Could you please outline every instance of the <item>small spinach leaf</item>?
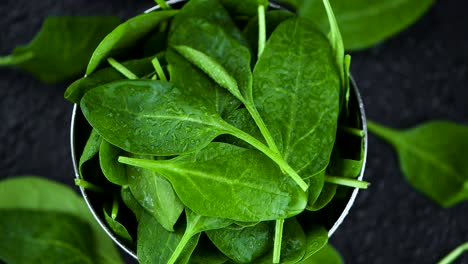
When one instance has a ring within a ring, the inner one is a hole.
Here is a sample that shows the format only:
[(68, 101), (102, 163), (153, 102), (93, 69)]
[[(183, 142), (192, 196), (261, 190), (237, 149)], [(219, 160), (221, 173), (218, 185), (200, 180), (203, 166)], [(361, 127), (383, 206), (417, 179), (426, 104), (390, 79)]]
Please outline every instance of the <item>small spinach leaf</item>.
[(318, 197), (315, 201), (311, 199), (310, 198), (311, 202), (307, 205), (306, 209), (312, 211), (317, 211), (323, 208), (329, 203), (330, 203), (334, 196), (335, 196), (337, 189), (337, 184), (325, 183)]
[(63, 81), (82, 73), (86, 67), (88, 61), (94, 50), (102, 39), (122, 21), (118, 17), (48, 17), (42, 26), (41, 30), (31, 42), (29, 45), (17, 47), (13, 52), (13, 54), (6, 57), (0, 57), (0, 66), (5, 65), (16, 65), (29, 72), (41, 80), (50, 83)]
[(141, 160), (123, 157), (118, 161), (131, 165), (154, 170), (160, 173), (170, 181), (182, 202), (189, 208), (199, 214), (214, 217), (226, 218), (239, 221), (250, 222), (279, 219), (293, 216), (303, 211), (307, 199), (305, 194), (287, 175), (283, 174), (273, 162), (257, 151), (246, 149), (223, 143), (211, 143), (205, 148), (192, 154), (183, 155), (171, 160)]
[(131, 190), (127, 187), (122, 187), (121, 190), (121, 196), (122, 200), (126, 207), (130, 209), (133, 213), (138, 221), (139, 221), (141, 216), (142, 216), (144, 209), (138, 202), (131, 192)]
[(305, 253), (302, 261), (308, 259), (312, 256), (313, 256), (324, 247), (327, 245), (328, 239), (328, 231), (324, 228), (321, 226), (308, 223), (310, 225), (303, 227), (308, 229), (305, 230), (306, 240), (306, 251)]
[(92, 55), (86, 70), (86, 74), (89, 75), (96, 70), (96, 69), (102, 61), (109, 57), (113, 57), (118, 54), (136, 44), (139, 40), (145, 36), (161, 22), (173, 17), (178, 12), (173, 10), (165, 11), (152, 12), (134, 17), (123, 23), (116, 28), (103, 39)]
[(297, 263), (300, 264), (325, 264), (323, 263), (330, 264), (343, 264), (344, 262), (338, 251), (335, 248), (328, 244), (329, 245), (326, 245), (321, 249), (313, 255)]
[(370, 131), (393, 145), (399, 155), (401, 169), (404, 175), (412, 186), (426, 195), (443, 207), (448, 207), (463, 201), (468, 200), (468, 164), (466, 161), (466, 155), (468, 148), (468, 126), (445, 121), (431, 121), (407, 130), (402, 131), (386, 127), (370, 121), (368, 127)]
[(105, 140), (102, 140), (99, 151), (99, 155), (100, 165), (102, 171), (104, 175), (110, 182), (120, 186), (124, 186), (128, 184), (128, 181), (126, 173), (126, 166), (118, 162), (118, 157), (126, 154), (126, 152), (119, 148), (109, 143)]
[(85, 162), (86, 162), (93, 158), (99, 151), (102, 140), (101, 136), (98, 134), (96, 130), (92, 129), (90, 136), (87, 141), (82, 154), (80, 157), (79, 164), (79, 173), (81, 178), (83, 178), (83, 170), (82, 168)]
[(111, 217), (107, 212), (105, 208), (103, 208), (104, 217), (106, 221), (106, 222), (112, 231), (120, 238), (128, 244), (130, 245), (134, 242), (131, 236), (124, 225), (121, 224), (118, 220)]

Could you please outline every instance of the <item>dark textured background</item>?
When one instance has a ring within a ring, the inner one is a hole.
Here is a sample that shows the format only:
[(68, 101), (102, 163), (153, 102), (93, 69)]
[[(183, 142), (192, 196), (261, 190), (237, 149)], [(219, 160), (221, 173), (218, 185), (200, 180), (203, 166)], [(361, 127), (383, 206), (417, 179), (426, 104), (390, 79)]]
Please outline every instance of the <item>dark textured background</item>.
[[(353, 54), (352, 71), (361, 91), (369, 118), (391, 126), (405, 128), (430, 119), (444, 119), (468, 123), (468, 88), (468, 18), (466, 1), (439, 1), (420, 21), (399, 35), (374, 48)], [(365, 178), (373, 184), (369, 190), (361, 192), (347, 219), (333, 237), (332, 242), (342, 253), (347, 263), (434, 263), (453, 248), (468, 240), (468, 202), (446, 209), (442, 209), (410, 187), (405, 181), (399, 170), (396, 155), (386, 143), (370, 136), (368, 165)], [(36, 80), (28, 74), (18, 70), (0, 68), (0, 179), (17, 175), (32, 174), (44, 176), (73, 185), (73, 172), (69, 147), (69, 128), (72, 105), (62, 98), (67, 84), (47, 85)], [(23, 0), (0, 0), (0, 54), (7, 55), (16, 45), (27, 43), (39, 29), (44, 18), (49, 15), (94, 15), (105, 14), (116, 15), (126, 18), (139, 13), (152, 5), (152, 1), (126, 0), (43, 0), (39, 1)], [(467, 255), (456, 263), (468, 263)]]

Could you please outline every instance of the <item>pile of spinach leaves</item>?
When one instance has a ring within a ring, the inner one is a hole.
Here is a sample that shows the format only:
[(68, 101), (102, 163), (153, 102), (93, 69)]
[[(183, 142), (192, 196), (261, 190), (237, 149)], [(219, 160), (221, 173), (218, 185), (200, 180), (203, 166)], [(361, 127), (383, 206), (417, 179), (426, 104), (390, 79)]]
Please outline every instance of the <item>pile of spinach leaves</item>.
[[(178, 10), (171, 7), (137, 16), (119, 25), (102, 40), (93, 53), (87, 67), (86, 76), (71, 84), (64, 95), (67, 99), (79, 105), (84, 117), (92, 128), (79, 162), (79, 185), (95, 193), (92, 199), (99, 200), (103, 219), (122, 243), (135, 250), (140, 263), (315, 263), (314, 257), (326, 244), (330, 227), (336, 219), (330, 220), (323, 210), (344, 210), (339, 204), (349, 199), (350, 187), (367, 188), (367, 183), (357, 180), (364, 160), (364, 142), (361, 117), (356, 98), (351, 93), (349, 76), (350, 56), (345, 56), (343, 42), (330, 4), (325, 0), (322, 7), (328, 13), (330, 32), (325, 36), (311, 21), (284, 10), (268, 10), (268, 2), (247, 1), (246, 5), (232, 9), (232, 1), (191, 0)], [(335, 251), (326, 247), (320, 255), (333, 255)]]

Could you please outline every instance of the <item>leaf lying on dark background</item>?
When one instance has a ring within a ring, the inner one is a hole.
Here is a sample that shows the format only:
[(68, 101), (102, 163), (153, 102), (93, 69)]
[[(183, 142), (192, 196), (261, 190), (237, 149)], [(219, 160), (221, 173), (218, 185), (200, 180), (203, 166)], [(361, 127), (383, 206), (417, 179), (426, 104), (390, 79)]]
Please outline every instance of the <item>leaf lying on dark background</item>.
[(41, 30), (31, 42), (29, 45), (16, 47), (11, 56), (0, 57), (0, 66), (16, 65), (25, 70), (31, 73), (39, 79), (50, 83), (63, 81), (76, 76), (83, 74), (89, 59), (101, 40), (121, 22), (120, 18), (106, 16), (98, 17), (88, 17), (48, 17), (42, 26)]
[(399, 156), (400, 166), (405, 177), (412, 186), (426, 195), (443, 207), (448, 207), (463, 201), (468, 200), (468, 162), (465, 160), (468, 155), (468, 126), (445, 121), (431, 121), (406, 130), (399, 130), (386, 127), (368, 120), (368, 127), (370, 131), (393, 145)]
[[(77, 220), (70, 220), (82, 226), (81, 222), (86, 223), (91, 230), (80, 232), (80, 235), (85, 235), (89, 244), (93, 245), (92, 263), (103, 264), (112, 264), (122, 263), (119, 254), (114, 245), (107, 235), (93, 217), (83, 199), (70, 189), (67, 186), (33, 176), (24, 176), (0, 181), (0, 209), (5, 210), (26, 210), (33, 211), (40, 214), (59, 213), (70, 215), (77, 218)], [(26, 225), (41, 224), (40, 216), (37, 216), (38, 222), (33, 221), (28, 218), (24, 219)], [(59, 236), (73, 235), (79, 228), (71, 230), (73, 233), (66, 233), (56, 234)], [(48, 235), (42, 232), (35, 232), (35, 236)], [(16, 224), (12, 224), (7, 230), (15, 228)], [(26, 249), (20, 253), (28, 252), (33, 249)], [(46, 222), (45, 228), (51, 224)], [(8, 244), (8, 242), (2, 242), (1, 245)], [(0, 221), (5, 219), (2, 214)], [(31, 219), (36, 216), (31, 215)], [(27, 263), (37, 263), (34, 261)], [(18, 223), (23, 220), (19, 219)]]

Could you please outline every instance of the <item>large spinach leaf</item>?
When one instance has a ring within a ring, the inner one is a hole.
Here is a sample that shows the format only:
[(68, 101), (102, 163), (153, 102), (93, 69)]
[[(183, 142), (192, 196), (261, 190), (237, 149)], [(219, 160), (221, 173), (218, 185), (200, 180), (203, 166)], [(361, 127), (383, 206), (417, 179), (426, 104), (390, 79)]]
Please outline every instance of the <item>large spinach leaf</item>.
[(373, 122), (369, 120), (368, 127), (371, 132), (391, 143), (398, 153), (402, 172), (412, 186), (426, 195), (444, 207), (448, 207), (465, 200), (468, 200), (468, 164), (466, 161), (466, 155), (468, 148), (468, 128), (467, 126), (445, 121), (432, 121), (404, 131), (388, 128)]
[[(385, 0), (381, 1), (371, 0), (355, 0), (351, 1), (345, 0), (333, 0), (331, 3), (344, 40), (345, 48), (350, 50), (363, 49), (378, 43), (401, 31), (413, 23), (428, 10), (434, 1), (432, 0)], [(328, 32), (328, 19), (321, 0), (299, 0), (298, 11), (299, 15), (317, 23), (324, 32)]]
[(100, 264), (122, 263), (118, 252), (109, 238), (96, 221), (90, 212), (83, 199), (66, 186), (33, 176), (20, 177), (4, 180), (0, 182), (0, 209), (15, 209), (33, 210), (37, 212), (53, 212), (69, 214), (74, 216), (90, 225), (92, 232), (86, 233), (94, 239), (94, 243), (95, 257), (92, 262)]
[(199, 214), (214, 217), (226, 218), (239, 221), (250, 222), (287, 218), (303, 211), (307, 199), (305, 193), (284, 174), (267, 158), (255, 150), (246, 149), (223, 143), (212, 143), (205, 148), (195, 153), (181, 156), (171, 160), (143, 160), (121, 157), (118, 161), (131, 165), (154, 170), (160, 173), (170, 181), (182, 202), (189, 208)]
[(32, 41), (28, 45), (15, 48), (12, 55), (4, 57), (0, 57), (0, 66), (12, 65), (16, 65), (29, 72), (41, 80), (47, 82), (59, 82), (83, 73), (88, 61), (94, 50), (102, 39), (122, 21), (118, 18), (114, 17), (48, 17), (42, 26), (41, 30)]

